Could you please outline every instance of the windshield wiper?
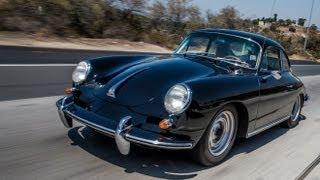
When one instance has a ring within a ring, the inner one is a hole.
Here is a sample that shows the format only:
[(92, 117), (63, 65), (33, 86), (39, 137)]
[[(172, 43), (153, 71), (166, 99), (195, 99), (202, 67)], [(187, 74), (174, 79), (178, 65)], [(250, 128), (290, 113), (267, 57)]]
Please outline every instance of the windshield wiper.
[(198, 53), (200, 54), (194, 53), (183, 53), (184, 56), (191, 55), (191, 56), (195, 56), (208, 59), (211, 60), (217, 61), (224, 62), (231, 64), (235, 66), (237, 66), (245, 68), (251, 69), (249, 64), (240, 60), (229, 59), (227, 58), (216, 57), (216, 58), (203, 55), (199, 55), (204, 53)]
[(225, 70), (229, 72), (233, 72), (232, 71), (229, 67), (227, 68), (217, 65), (219, 64), (213, 63), (212, 64), (212, 60), (215, 61), (221, 62), (219, 61), (221, 60), (210, 57), (206, 56), (195, 53), (183, 53), (183, 55), (184, 57), (189, 56), (193, 56), (203, 58), (207, 60), (210, 60), (210, 64), (211, 64), (217, 67)]
[(227, 61), (233, 62), (237, 64), (238, 63), (243, 65), (247, 68), (250, 68), (250, 65), (246, 62), (240, 61), (242, 60), (231, 59), (218, 57), (214, 59), (217, 59)]

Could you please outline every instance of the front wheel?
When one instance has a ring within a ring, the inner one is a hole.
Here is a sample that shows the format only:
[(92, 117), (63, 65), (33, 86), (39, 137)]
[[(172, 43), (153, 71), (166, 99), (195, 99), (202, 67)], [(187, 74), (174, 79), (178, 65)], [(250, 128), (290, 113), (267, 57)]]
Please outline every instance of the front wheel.
[(210, 166), (215, 165), (223, 161), (229, 152), (233, 145), (235, 140), (238, 126), (238, 116), (236, 108), (234, 106), (228, 105), (221, 109), (214, 117), (212, 121), (209, 125), (206, 131), (199, 142), (195, 148), (194, 153), (195, 160), (206, 166)]

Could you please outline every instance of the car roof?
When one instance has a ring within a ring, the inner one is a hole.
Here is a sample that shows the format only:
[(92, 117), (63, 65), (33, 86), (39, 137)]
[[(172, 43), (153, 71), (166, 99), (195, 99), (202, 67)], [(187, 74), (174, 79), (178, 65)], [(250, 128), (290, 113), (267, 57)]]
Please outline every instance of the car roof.
[(238, 36), (246, 38), (249, 38), (258, 43), (261, 47), (268, 46), (274, 46), (282, 49), (283, 50), (285, 49), (277, 42), (271, 39), (266, 37), (259, 34), (248, 32), (236, 30), (224, 29), (207, 28), (205, 29), (200, 29), (192, 32), (197, 34), (200, 33), (217, 33), (229, 35)]

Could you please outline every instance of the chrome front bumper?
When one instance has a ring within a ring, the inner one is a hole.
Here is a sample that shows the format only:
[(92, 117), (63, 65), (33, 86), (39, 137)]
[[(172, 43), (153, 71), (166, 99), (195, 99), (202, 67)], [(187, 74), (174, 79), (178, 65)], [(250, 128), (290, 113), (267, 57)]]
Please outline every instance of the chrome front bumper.
[(133, 143), (155, 148), (168, 149), (176, 150), (191, 149), (193, 148), (193, 141), (188, 141), (175, 139), (171, 137), (166, 137), (156, 133), (148, 131), (143, 130), (133, 126), (131, 123), (131, 116), (126, 116), (118, 122), (105, 118), (74, 105), (72, 96), (68, 96), (61, 99), (56, 103), (61, 121), (68, 128), (72, 128), (72, 120), (77, 121), (94, 129), (115, 138), (117, 146), (120, 152), (125, 155), (129, 154), (130, 148), (130, 143)]

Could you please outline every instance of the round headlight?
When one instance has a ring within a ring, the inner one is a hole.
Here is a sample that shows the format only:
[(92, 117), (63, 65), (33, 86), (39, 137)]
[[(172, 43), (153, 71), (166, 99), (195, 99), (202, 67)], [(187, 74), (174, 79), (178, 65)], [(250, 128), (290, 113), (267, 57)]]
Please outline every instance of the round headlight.
[(76, 83), (80, 83), (84, 81), (85, 79), (86, 81), (87, 75), (88, 75), (90, 70), (90, 66), (87, 62), (83, 61), (79, 63), (73, 72), (72, 76), (72, 80)]
[(191, 91), (189, 87), (187, 85), (183, 84), (177, 84), (170, 88), (165, 97), (164, 104), (167, 111), (172, 114), (179, 114), (186, 110), (191, 101)]

